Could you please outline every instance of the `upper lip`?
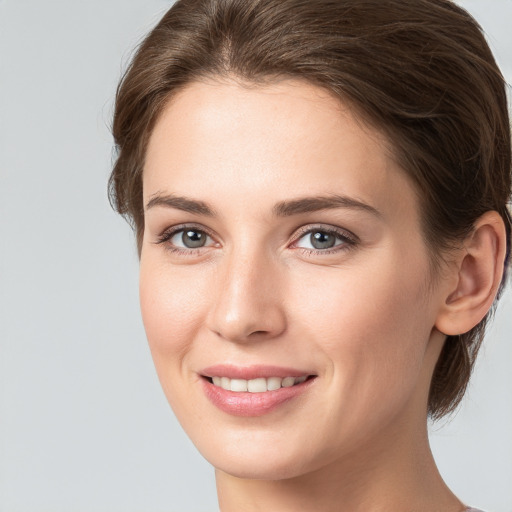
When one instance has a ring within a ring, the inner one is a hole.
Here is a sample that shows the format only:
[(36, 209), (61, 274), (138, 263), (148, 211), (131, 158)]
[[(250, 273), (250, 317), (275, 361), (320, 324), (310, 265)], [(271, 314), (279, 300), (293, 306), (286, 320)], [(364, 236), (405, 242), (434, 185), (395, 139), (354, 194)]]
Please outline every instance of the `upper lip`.
[(218, 364), (204, 368), (200, 373), (203, 377), (227, 377), (233, 379), (244, 379), (249, 380), (257, 378), (263, 378), (278, 377), (282, 378), (289, 377), (297, 377), (313, 375), (313, 373), (294, 368), (280, 367), (282, 366), (262, 365), (240, 366), (229, 364)]

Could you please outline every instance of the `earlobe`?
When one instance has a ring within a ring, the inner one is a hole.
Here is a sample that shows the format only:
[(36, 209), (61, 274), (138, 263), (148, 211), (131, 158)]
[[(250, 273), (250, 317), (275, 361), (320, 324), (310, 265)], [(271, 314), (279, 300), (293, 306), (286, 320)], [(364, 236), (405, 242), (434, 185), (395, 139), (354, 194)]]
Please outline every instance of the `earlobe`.
[(436, 323), (436, 329), (447, 335), (455, 335), (462, 334), (470, 330), (482, 320), (491, 307), (499, 288), (503, 274), (506, 249), (506, 232), (503, 220), (497, 212), (491, 211), (486, 213), (478, 219), (472, 232), (464, 242), (464, 246), (453, 270), (457, 272), (456, 285), (448, 291), (439, 312)]

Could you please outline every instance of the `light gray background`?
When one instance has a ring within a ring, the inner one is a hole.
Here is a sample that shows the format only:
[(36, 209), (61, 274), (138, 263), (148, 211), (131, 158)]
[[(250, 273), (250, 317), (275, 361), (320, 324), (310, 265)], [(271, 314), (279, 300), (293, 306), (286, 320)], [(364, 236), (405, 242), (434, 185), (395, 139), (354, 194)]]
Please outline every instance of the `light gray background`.
[[(110, 210), (105, 191), (111, 163), (111, 140), (109, 129), (115, 86), (134, 46), (172, 3), (161, 0), (0, 0), (0, 481), (0, 511), (5, 512), (165, 512), (217, 511), (212, 469), (201, 459), (174, 419), (156, 379), (139, 316), (137, 290), (137, 258), (128, 226)], [(462, 409), (446, 426), (433, 428), (433, 450), (446, 480), (466, 502), (493, 512), (512, 512), (512, 293), (506, 293)], [(461, 2), (476, 16), (485, 29), (508, 81), (512, 82), (512, 0), (469, 0)]]

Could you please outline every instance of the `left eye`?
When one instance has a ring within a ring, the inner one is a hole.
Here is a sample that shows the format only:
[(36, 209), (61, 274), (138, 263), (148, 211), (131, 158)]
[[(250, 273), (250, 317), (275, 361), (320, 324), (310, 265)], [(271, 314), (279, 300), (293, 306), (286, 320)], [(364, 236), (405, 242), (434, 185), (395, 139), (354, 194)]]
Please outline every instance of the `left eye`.
[(303, 235), (296, 243), (296, 247), (304, 248), (314, 250), (321, 250), (330, 249), (351, 242), (349, 238), (340, 233), (317, 229), (316, 230), (312, 230)]

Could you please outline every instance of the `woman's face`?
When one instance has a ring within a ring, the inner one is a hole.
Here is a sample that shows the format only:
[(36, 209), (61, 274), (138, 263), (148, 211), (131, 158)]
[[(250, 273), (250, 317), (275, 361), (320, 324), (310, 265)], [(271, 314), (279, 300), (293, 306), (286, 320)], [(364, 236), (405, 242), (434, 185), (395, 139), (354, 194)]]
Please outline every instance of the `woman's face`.
[(389, 154), (383, 135), (354, 117), (348, 108), (319, 88), (294, 80), (261, 87), (214, 81), (191, 84), (172, 99), (159, 119), (150, 140), (144, 172), (145, 231), (141, 255), (140, 292), (143, 319), (151, 351), (163, 389), (182, 426), (205, 457), (216, 467), (235, 476), (270, 479), (294, 477), (359, 456), (373, 457), (392, 442), (424, 428), (429, 381), (443, 338), (434, 328), (441, 295), (429, 286), (429, 258), (420, 230), (418, 203), (411, 184)]

